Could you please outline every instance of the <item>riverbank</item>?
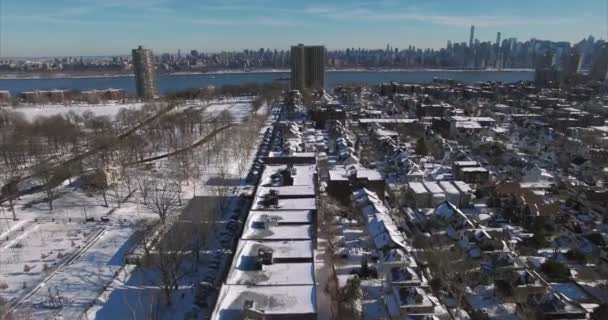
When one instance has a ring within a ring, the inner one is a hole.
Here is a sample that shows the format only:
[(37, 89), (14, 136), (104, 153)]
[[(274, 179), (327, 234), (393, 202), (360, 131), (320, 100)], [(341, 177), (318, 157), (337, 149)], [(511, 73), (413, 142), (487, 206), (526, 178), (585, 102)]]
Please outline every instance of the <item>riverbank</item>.
[[(63, 79), (85, 79), (108, 78), (114, 78), (133, 77), (133, 73), (47, 73), (41, 74), (19, 73), (8, 73), (0, 75), (0, 80), (10, 80)], [(383, 68), (378, 69), (360, 68), (345, 68), (343, 69), (327, 69), (328, 73), (337, 72), (356, 72), (361, 73), (365, 72), (374, 73), (414, 72), (462, 72), (475, 73), (498, 72), (533, 72), (533, 69), (485, 69), (481, 70), (463, 69), (405, 69)], [(290, 73), (290, 69), (257, 69), (255, 70), (223, 70), (204, 72), (183, 72), (161, 73), (161, 76), (177, 76), (200, 75), (246, 74)]]

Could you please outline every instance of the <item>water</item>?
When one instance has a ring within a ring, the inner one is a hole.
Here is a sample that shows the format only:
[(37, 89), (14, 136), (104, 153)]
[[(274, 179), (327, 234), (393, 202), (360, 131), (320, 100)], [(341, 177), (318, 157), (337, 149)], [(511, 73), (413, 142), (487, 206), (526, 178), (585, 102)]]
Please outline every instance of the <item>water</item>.
[[(327, 72), (326, 77), (326, 86), (331, 87), (341, 84), (352, 83), (375, 85), (385, 82), (394, 81), (413, 83), (430, 83), (434, 77), (453, 79), (457, 81), (469, 84), (486, 81), (499, 81), (507, 83), (533, 80), (534, 74), (530, 71), (413, 71), (371, 72), (349, 71), (347, 72)], [(77, 78), (12, 79), (0, 79), (0, 90), (8, 90), (14, 95), (22, 91), (57, 89), (77, 89), (82, 91), (95, 89), (116, 88), (126, 89), (130, 94), (135, 94), (134, 78), (129, 76), (119, 77)], [(190, 88), (200, 88), (210, 86), (234, 85), (253, 82), (260, 83), (271, 83), (280, 78), (290, 77), (288, 72), (260, 72), (256, 73), (195, 74), (183, 75), (162, 75), (159, 79), (159, 89), (162, 94)]]

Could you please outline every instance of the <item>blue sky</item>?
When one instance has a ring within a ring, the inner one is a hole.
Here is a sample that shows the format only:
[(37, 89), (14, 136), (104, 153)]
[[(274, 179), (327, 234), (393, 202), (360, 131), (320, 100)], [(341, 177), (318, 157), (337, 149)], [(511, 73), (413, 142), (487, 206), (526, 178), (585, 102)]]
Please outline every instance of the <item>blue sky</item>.
[(395, 47), (403, 48), (411, 45), (436, 48), (445, 46), (447, 40), (467, 42), (470, 24), (477, 25), (476, 37), (482, 40), (494, 40), (498, 30), (506, 37), (577, 41), (589, 35), (604, 39), (607, 32), (607, 0), (599, 0), (360, 0), (312, 0), (306, 1), (278, 0), (102, 0), (2, 0), (2, 31), (0, 56), (108, 55), (129, 53), (131, 48), (139, 44), (152, 48), (156, 53), (195, 49), (208, 52), (248, 48), (285, 48), (294, 43), (324, 44), (330, 49), (350, 47), (380, 48), (389, 43)]

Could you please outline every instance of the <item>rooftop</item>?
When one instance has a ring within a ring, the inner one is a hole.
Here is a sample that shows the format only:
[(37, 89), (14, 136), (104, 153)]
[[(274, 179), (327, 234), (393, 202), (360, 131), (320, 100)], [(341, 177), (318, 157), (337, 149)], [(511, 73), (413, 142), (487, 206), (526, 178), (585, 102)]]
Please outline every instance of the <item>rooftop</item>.
[(297, 315), (312, 314), (316, 313), (316, 293), (314, 285), (292, 286), (259, 286), (251, 287), (243, 285), (224, 285), (221, 289), (216, 307), (211, 318), (214, 320), (239, 320), (243, 319), (242, 311), (246, 302), (253, 302), (253, 308), (264, 311), (264, 313), (274, 315)]
[[(276, 285), (313, 285), (314, 281), (312, 260), (313, 256), (312, 241), (253, 241), (243, 240), (239, 242), (231, 268), (226, 280), (226, 284), (233, 285), (241, 284), (244, 285), (269, 286)], [(271, 252), (271, 259), (266, 263), (262, 263), (259, 257), (261, 251)]]

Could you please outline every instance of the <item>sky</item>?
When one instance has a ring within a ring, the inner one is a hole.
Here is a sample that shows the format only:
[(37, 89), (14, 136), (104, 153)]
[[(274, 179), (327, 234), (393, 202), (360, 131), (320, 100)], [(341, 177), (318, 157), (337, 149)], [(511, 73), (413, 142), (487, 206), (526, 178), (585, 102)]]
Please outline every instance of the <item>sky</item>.
[(405, 48), (411, 45), (422, 48), (444, 48), (448, 40), (455, 42), (468, 42), (470, 25), (476, 25), (476, 37), (481, 41), (495, 41), (497, 32), (501, 32), (503, 38), (515, 37), (522, 41), (532, 38), (575, 42), (592, 34), (596, 38), (605, 38), (608, 31), (608, 0), (365, 0), (87, 0), (0, 0), (0, 57), (91, 56), (129, 54), (131, 49), (140, 44), (153, 49), (157, 53), (196, 50), (207, 52), (261, 48), (286, 49), (294, 43), (323, 44), (329, 49), (356, 48), (384, 48), (388, 44), (397, 48)]

